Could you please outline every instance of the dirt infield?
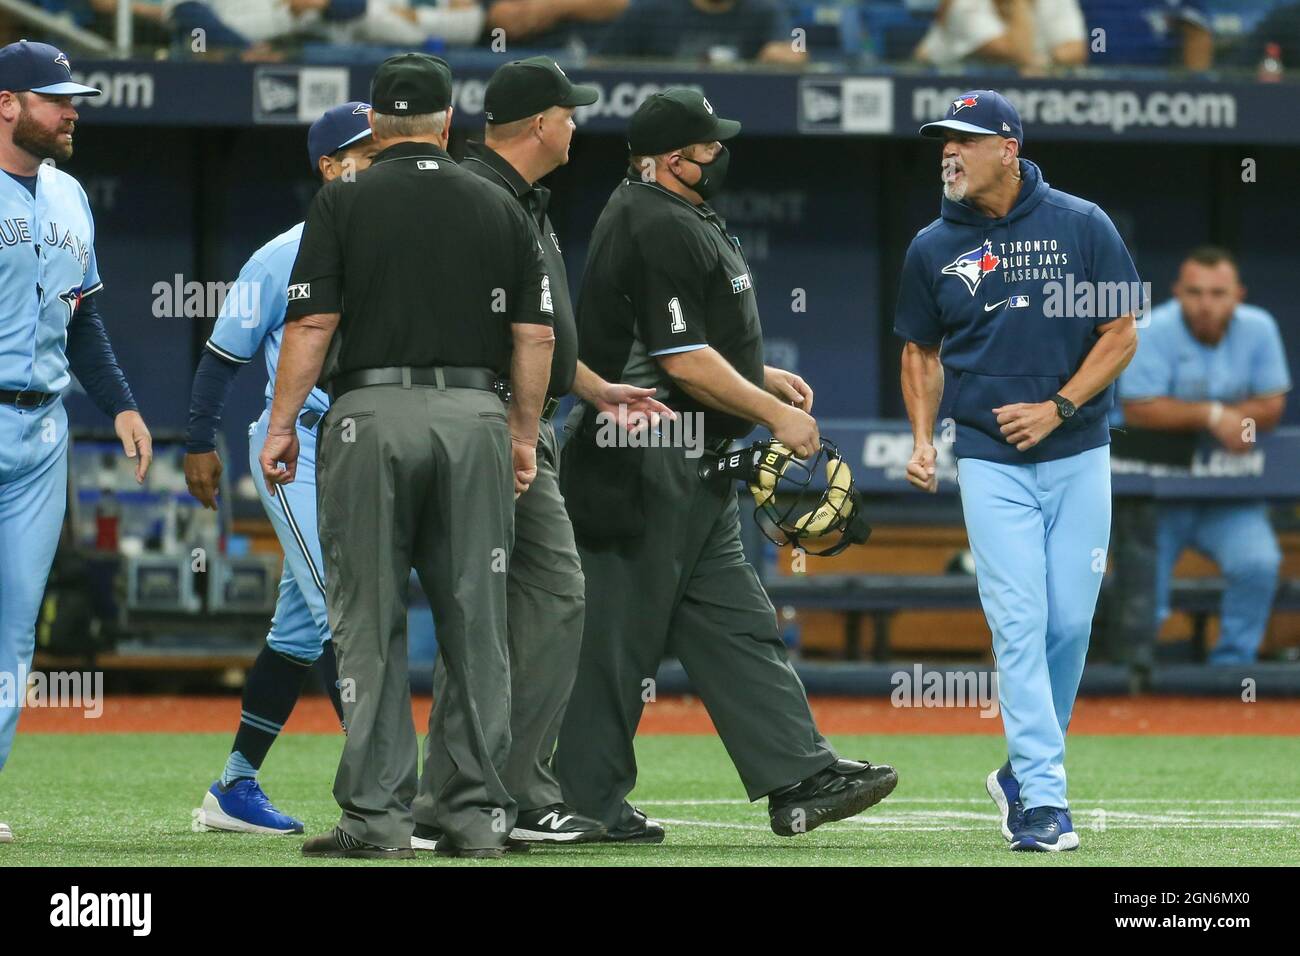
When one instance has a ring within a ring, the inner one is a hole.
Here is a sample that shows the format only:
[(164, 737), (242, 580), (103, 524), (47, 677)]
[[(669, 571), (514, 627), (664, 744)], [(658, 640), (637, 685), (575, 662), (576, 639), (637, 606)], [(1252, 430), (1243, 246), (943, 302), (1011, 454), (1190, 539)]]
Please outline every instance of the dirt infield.
[[(1174, 735), (1239, 734), (1283, 736), (1300, 735), (1300, 699), (1246, 703), (1233, 699), (1151, 696), (1138, 698), (1086, 698), (1079, 701), (1071, 728), (1072, 734), (1170, 734)], [(241, 705), (236, 696), (106, 696), (101, 717), (88, 719), (81, 710), (28, 708), (20, 719), (21, 733), (60, 733), (235, 732)], [(1003, 726), (997, 717), (985, 718), (974, 708), (895, 708), (887, 699), (815, 698), (812, 704), (821, 731), (831, 734), (1000, 734)], [(704, 706), (695, 698), (667, 698), (647, 705), (640, 732), (652, 734), (697, 734), (714, 732)], [(339, 727), (329, 704), (322, 696), (302, 699), (285, 728), (288, 733), (335, 733)], [(415, 698), (412, 709), (417, 728), (427, 721), (430, 698)]]

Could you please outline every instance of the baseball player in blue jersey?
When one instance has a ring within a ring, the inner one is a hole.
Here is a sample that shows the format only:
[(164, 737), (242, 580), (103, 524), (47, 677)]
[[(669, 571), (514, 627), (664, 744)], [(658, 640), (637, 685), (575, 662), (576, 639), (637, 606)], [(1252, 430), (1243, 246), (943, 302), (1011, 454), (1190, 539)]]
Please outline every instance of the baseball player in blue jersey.
[(918, 233), (906, 253), (894, 329), (905, 341), (901, 384), (916, 443), (907, 476), (914, 486), (933, 492), (937, 489), (933, 436), (946, 370), (955, 377), (951, 400), (961, 501), (999, 674), (999, 698), (1009, 755), (1006, 765), (989, 775), (985, 785), (1002, 812), (1002, 832), (1015, 850), (1060, 851), (1078, 847), (1066, 793), (1065, 738), (1088, 646), (1093, 614), (1106, 563), (1110, 526), (1109, 411), (1115, 380), (1137, 350), (1134, 316), (1144, 305), (1133, 262), (1111, 221), (1097, 205), (1048, 187), (1037, 165), (1020, 158), (1023, 128), (1014, 107), (997, 92), (977, 89), (954, 100), (943, 120), (921, 127), (921, 135), (942, 138), (943, 215)]
[[(1173, 299), (1154, 309), (1140, 336), (1143, 346), (1116, 386), (1124, 414), (1111, 416), (1139, 428), (1186, 433), (1202, 432), (1201, 447), (1242, 455), (1254, 449), (1254, 432), (1274, 429), (1282, 418), (1291, 381), (1283, 341), (1276, 321), (1266, 310), (1243, 303), (1245, 293), (1234, 257), (1225, 248), (1203, 247), (1192, 251), (1181, 265)], [(1173, 501), (1159, 503), (1156, 522), (1155, 601), (1157, 618), (1144, 629), (1144, 637), (1153, 642), (1160, 623), (1169, 613), (1169, 595), (1173, 569), (1183, 550), (1189, 546), (1214, 559), (1228, 584), (1222, 598), (1220, 636), (1208, 659), (1213, 664), (1248, 664), (1253, 662), (1266, 633), (1283, 557), (1269, 519), (1268, 503), (1260, 501)]]
[[(128, 457), (136, 459), (136, 480), (142, 484), (152, 457), (151, 439), (120, 370), (98, 312), (98, 293), (102, 287), (94, 249), (95, 227), (87, 196), (78, 182), (53, 164), (71, 158), (77, 113), (71, 98), (101, 91), (73, 82), (68, 58), (52, 45), (23, 41), (0, 48), (0, 208), (0, 678), (24, 688), (33, 653), (36, 621), (64, 517), (67, 494), (68, 421), (61, 397), (75, 375), (97, 406), (111, 417)], [(14, 739), (19, 713), (18, 702), (0, 703), (0, 770), (5, 766)], [(0, 844), (14, 839), (9, 826), (0, 822)]]
[[(285, 554), (277, 604), (265, 646), (248, 673), (237, 734), (222, 774), (205, 795), (196, 819), (208, 829), (266, 834), (303, 833), (302, 822), (275, 809), (257, 781), (259, 769), (296, 703), (312, 664), (325, 653), (326, 673), (335, 672), (325, 600), (323, 563), (317, 529), (315, 473), (315, 428), (330, 406), (327, 394), (313, 388), (297, 421), (301, 450), (296, 481), (269, 491), (264, 481), (254, 482)], [(270, 377), (266, 390), (267, 409), (249, 429), (249, 460), (252, 473), (260, 474), (258, 455), (265, 440), (287, 303), (286, 292), (303, 230), (301, 222), (257, 250), (242, 269), (235, 286), (227, 296), (194, 378), (184, 471), (189, 489), (205, 506), (215, 510), (222, 465), (213, 443), (228, 389), (236, 372), (262, 349)], [(325, 183), (367, 168), (374, 153), (368, 120), (369, 104), (352, 101), (327, 111), (309, 130), (308, 149), (311, 165)], [(326, 684), (341, 721), (343, 716), (335, 680), (327, 676)]]

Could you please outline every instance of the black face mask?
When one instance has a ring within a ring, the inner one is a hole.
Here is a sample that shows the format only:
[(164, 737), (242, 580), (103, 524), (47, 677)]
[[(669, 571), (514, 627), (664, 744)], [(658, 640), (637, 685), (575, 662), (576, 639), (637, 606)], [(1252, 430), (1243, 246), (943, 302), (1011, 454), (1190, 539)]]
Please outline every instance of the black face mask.
[(729, 165), (730, 154), (724, 144), (713, 160), (707, 163), (701, 163), (683, 156), (683, 160), (697, 165), (701, 171), (701, 177), (699, 181), (689, 187), (699, 195), (702, 199), (707, 200), (720, 192), (724, 186)]

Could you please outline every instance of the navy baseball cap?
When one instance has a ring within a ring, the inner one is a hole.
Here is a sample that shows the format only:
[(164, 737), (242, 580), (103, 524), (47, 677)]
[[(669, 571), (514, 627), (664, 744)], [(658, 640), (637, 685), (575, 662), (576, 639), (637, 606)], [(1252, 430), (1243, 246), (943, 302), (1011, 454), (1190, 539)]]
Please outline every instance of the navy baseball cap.
[(0, 90), (15, 92), (28, 91), (50, 95), (100, 95), (101, 91), (72, 81), (70, 64), (66, 55), (54, 46), (39, 42), (30, 42), (24, 39), (7, 45), (0, 49)]
[(974, 90), (963, 94), (952, 101), (943, 120), (924, 124), (919, 131), (921, 136), (942, 138), (944, 128), (969, 133), (994, 135), (1014, 139), (1023, 147), (1023, 132), (1020, 117), (1014, 106), (998, 92), (991, 90)]
[(308, 134), (308, 150), (311, 166), (314, 172), (319, 169), (319, 158), (333, 154), (372, 135), (369, 120), (370, 104), (358, 101), (351, 101), (329, 109), (311, 125)]

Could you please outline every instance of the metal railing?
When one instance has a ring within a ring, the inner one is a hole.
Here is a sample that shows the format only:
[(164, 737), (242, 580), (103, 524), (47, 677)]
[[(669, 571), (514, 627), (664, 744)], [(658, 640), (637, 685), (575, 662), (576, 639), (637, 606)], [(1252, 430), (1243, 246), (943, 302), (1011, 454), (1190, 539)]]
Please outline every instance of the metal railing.
[(23, 23), (40, 29), (46, 34), (81, 51), (125, 58), (130, 56), (133, 42), (133, 28), (131, 0), (118, 0), (115, 16), (115, 42), (110, 41), (63, 18), (22, 0), (0, 0), (0, 10), (11, 14)]

